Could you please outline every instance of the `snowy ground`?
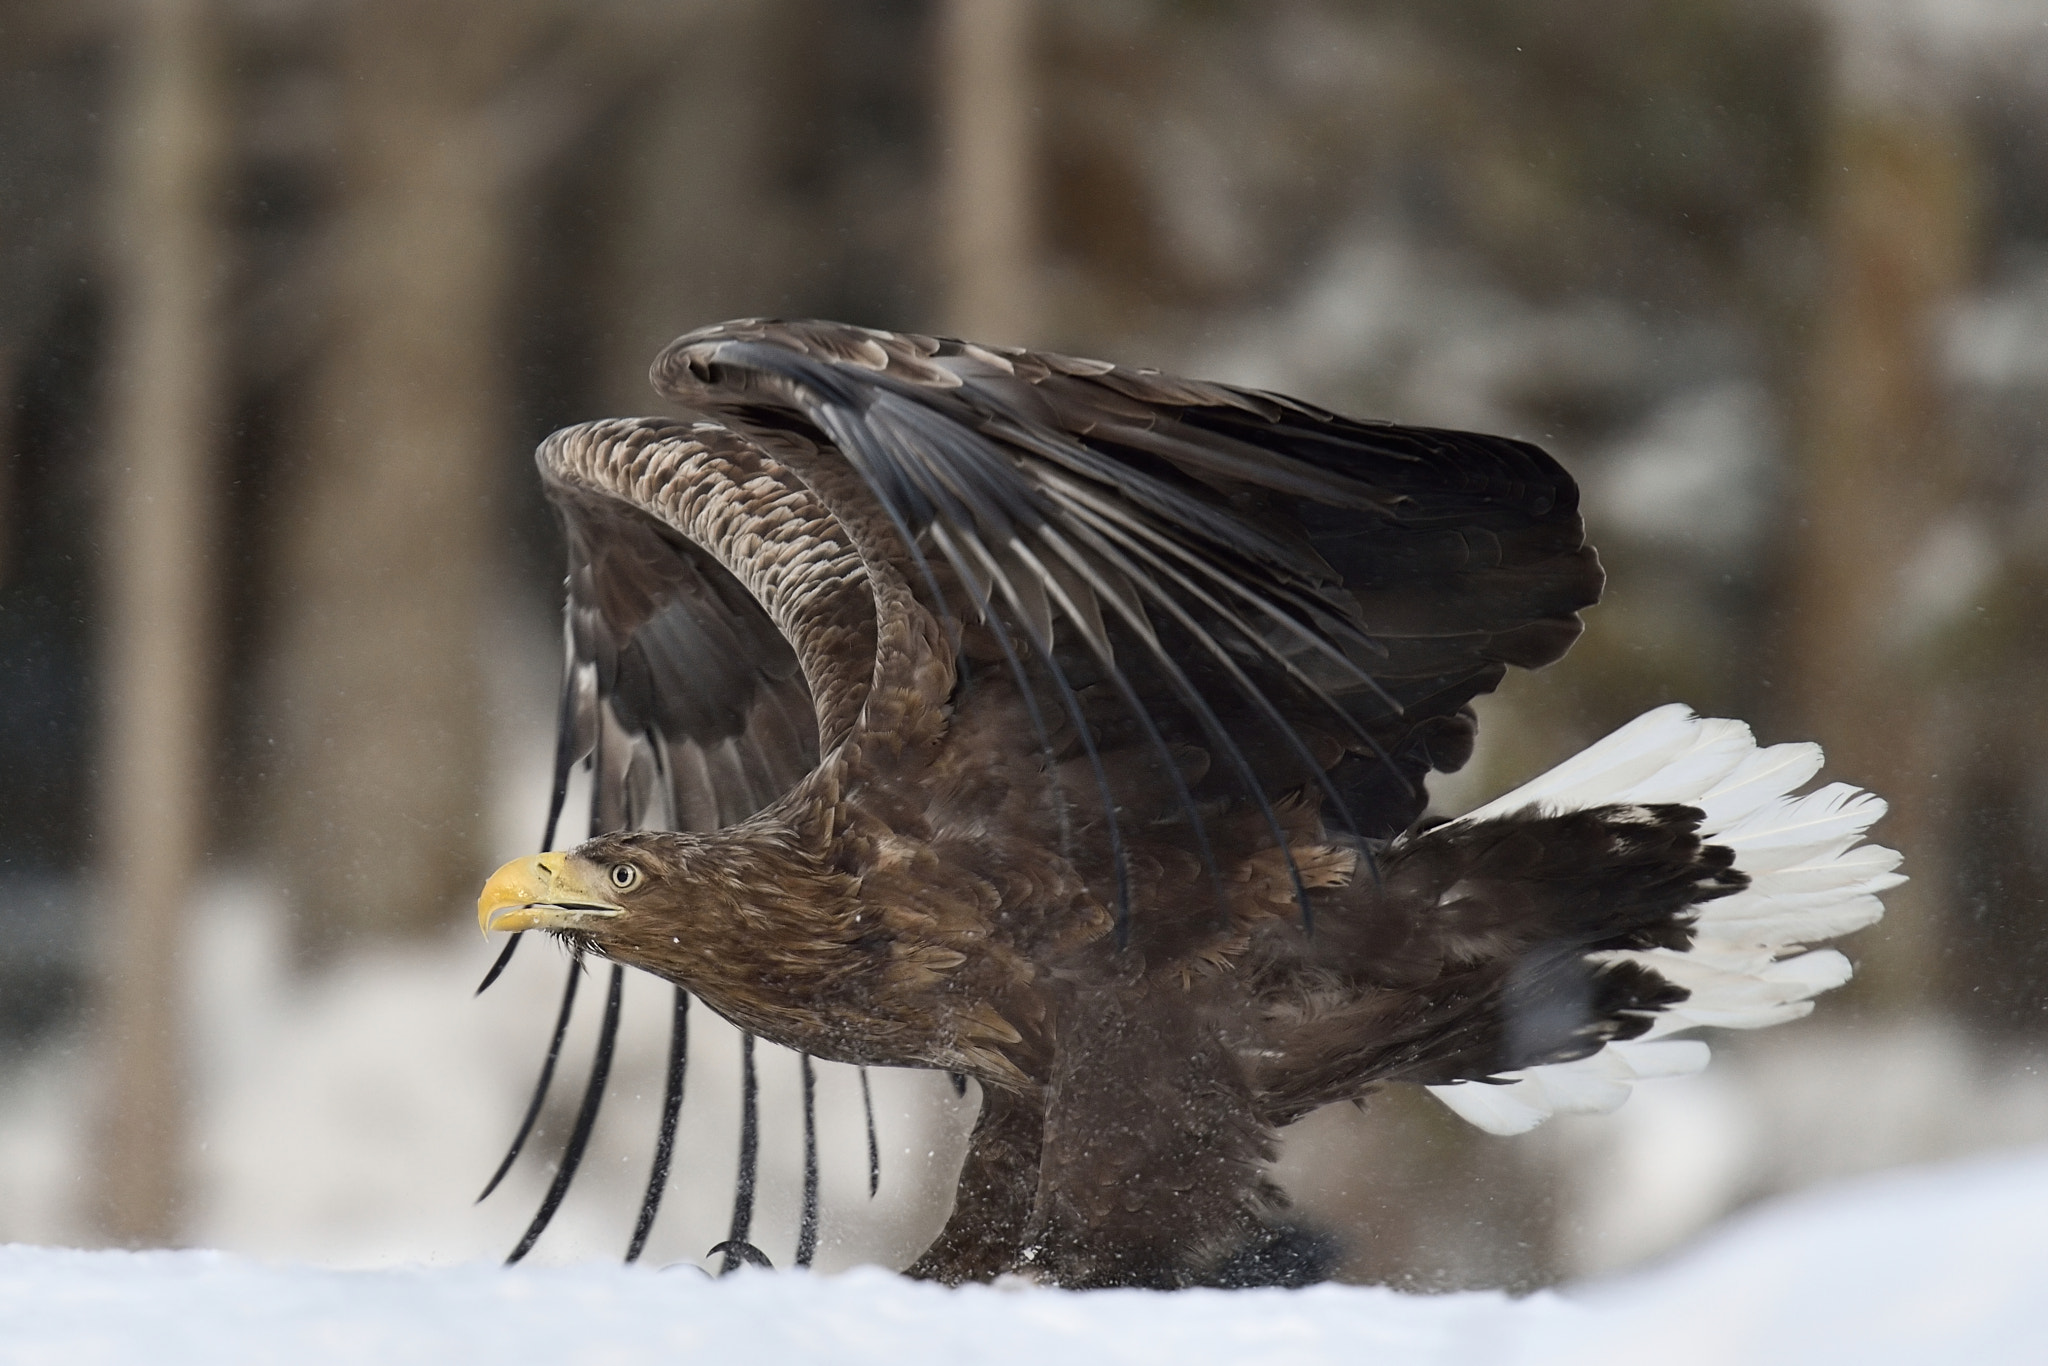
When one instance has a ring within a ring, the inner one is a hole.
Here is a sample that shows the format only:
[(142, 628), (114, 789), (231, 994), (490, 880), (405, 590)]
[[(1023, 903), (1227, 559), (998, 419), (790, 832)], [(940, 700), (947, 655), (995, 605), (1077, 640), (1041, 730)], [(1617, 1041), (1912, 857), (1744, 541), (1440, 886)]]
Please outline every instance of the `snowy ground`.
[(595, 1265), (511, 1270), (482, 1265), (347, 1272), (193, 1252), (123, 1253), (0, 1248), (0, 1363), (54, 1363), (393, 1363), (487, 1360), (496, 1364), (672, 1362), (697, 1352), (725, 1362), (994, 1363), (1053, 1361), (1215, 1363), (1370, 1363), (1374, 1366), (1653, 1362), (1661, 1366), (1968, 1363), (1978, 1366), (2048, 1361), (2048, 1237), (2048, 1150), (1890, 1176), (1781, 1201), (1742, 1217), (1680, 1259), (1632, 1278), (1516, 1301), (1491, 1292), (1429, 1297), (1338, 1285), (1295, 1291), (1072, 1294), (1035, 1288), (940, 1290), (867, 1267), (832, 1276), (750, 1271), (716, 1282), (689, 1267), (665, 1272)]

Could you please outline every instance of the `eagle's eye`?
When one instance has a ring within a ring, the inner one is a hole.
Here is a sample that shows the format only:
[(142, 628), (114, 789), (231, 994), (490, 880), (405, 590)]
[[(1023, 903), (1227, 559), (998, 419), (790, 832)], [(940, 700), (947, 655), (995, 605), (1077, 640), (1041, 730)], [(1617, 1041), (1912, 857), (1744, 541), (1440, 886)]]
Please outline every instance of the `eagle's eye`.
[(631, 890), (640, 880), (641, 874), (637, 867), (627, 863), (613, 864), (609, 872), (610, 881), (619, 890)]

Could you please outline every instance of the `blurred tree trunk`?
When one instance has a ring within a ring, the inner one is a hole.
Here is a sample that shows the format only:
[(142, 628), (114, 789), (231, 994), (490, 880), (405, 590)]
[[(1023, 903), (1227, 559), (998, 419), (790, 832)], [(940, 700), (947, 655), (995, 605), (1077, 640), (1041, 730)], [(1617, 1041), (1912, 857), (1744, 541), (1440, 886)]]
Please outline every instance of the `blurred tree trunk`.
[(343, 172), (332, 284), (332, 333), (313, 388), (305, 468), (285, 530), (278, 682), (283, 754), (275, 772), (277, 825), (301, 955), (316, 962), (352, 936), (431, 933), (455, 923), (478, 883), (486, 765), (483, 671), (503, 645), (483, 635), (494, 585), (505, 573), (506, 479), (530, 470), (509, 381), (511, 284), (522, 194), (593, 122), (673, 55), (675, 6), (554, 0), (365, 0), (342, 10)]
[[(12, 568), (17, 496), (12, 443), (13, 431), (8, 429), (8, 447), (0, 461), (0, 587), (4, 587), (7, 573)], [(19, 388), (19, 356), (14, 348), (0, 343), (0, 406), (0, 412), (15, 414), (20, 407)]]
[(1845, 10), (1837, 21), (1835, 70), (1823, 154), (1822, 229), (1827, 271), (1814, 340), (1802, 432), (1802, 485), (1789, 631), (1797, 711), (1828, 751), (1830, 776), (1869, 786), (1892, 803), (1879, 837), (1906, 850), (1913, 882), (1887, 897), (1888, 915), (1858, 946), (1866, 997), (1900, 1009), (1925, 1005), (1937, 976), (1935, 893), (1942, 883), (1932, 810), (1941, 763), (1930, 687), (1911, 657), (1899, 610), (1913, 558), (1956, 498), (1958, 478), (1936, 344), (1943, 311), (1968, 283), (1978, 211), (1971, 145), (1907, 29)]
[[(755, 315), (794, 316), (812, 311), (818, 287), (804, 288), (833, 243), (832, 216), (789, 191), (791, 147), (811, 111), (758, 97), (786, 76), (795, 39), (791, 6), (728, 0), (720, 4), (680, 6), (688, 35), (614, 157), (593, 161), (588, 172), (604, 182), (610, 209), (598, 225), (600, 272), (586, 296), (589, 312), (581, 327), (591, 338), (592, 388), (607, 412), (645, 412), (654, 401), (646, 376), (648, 363), (667, 342), (686, 330), (727, 318)], [(580, 181), (571, 188), (581, 194), (600, 192), (595, 184)]]
[(942, 0), (938, 15), (940, 207), (944, 277), (943, 326), (958, 335), (986, 342), (1020, 345), (1033, 343), (1039, 328), (1037, 262), (1037, 179), (1033, 63), (1036, 10), (1034, 0)]
[(298, 944), (316, 960), (350, 936), (426, 932), (447, 926), (477, 879), (484, 764), (481, 670), (488, 654), (481, 630), (496, 551), (491, 532), (495, 485), (514, 460), (500, 342), (509, 260), (504, 161), (481, 111), (528, 40), (538, 5), (528, 0), (365, 0), (342, 11), (343, 180), (332, 282), (332, 334), (312, 392), (307, 465), (288, 520), (279, 668), (284, 751), (276, 771), (276, 810)]
[(217, 18), (210, 0), (139, 0), (132, 6), (113, 173), (114, 330), (108, 452), (106, 712), (100, 800), (108, 903), (102, 923), (107, 961), (100, 1017), (106, 1087), (90, 1215), (100, 1235), (121, 1245), (160, 1245), (176, 1239), (187, 1184), (182, 944), (207, 829), (214, 628), (209, 563), (217, 517), (215, 469), (222, 428), (222, 352), (217, 304), (225, 262), (222, 198), (227, 119), (217, 47)]
[[(722, 319), (752, 315), (841, 317), (881, 326), (933, 327), (940, 321), (929, 300), (941, 274), (932, 237), (934, 175), (925, 153), (935, 119), (929, 79), (930, 21), (923, 6), (853, 7), (836, 0), (700, 0), (669, 8), (679, 41), (608, 154), (584, 160), (568, 183), (577, 234), (591, 234), (596, 268), (572, 310), (592, 369), (588, 386), (611, 412), (645, 411), (652, 401), (645, 370), (654, 353), (680, 332)], [(586, 211), (599, 198), (608, 208), (601, 216)]]

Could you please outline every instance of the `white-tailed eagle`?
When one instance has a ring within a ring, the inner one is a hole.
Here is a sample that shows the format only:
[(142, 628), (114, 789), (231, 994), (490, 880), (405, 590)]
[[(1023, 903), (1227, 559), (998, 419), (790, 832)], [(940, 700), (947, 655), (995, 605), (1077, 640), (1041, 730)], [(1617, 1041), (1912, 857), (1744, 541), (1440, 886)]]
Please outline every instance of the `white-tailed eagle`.
[[(1570, 477), (1542, 449), (1514, 439), (1347, 419), (1291, 398), (1067, 357), (816, 322), (741, 321), (684, 335), (652, 367), (657, 390), (709, 420), (609, 419), (555, 433), (537, 458), (569, 539), (568, 654), (556, 792), (586, 759), (594, 771), (591, 840), (499, 869), (478, 904), (485, 930), (548, 930), (585, 954), (647, 971), (692, 994), (747, 1032), (822, 1059), (942, 1070), (978, 1080), (984, 1097), (949, 1223), (911, 1271), (951, 1282), (1017, 1272), (1066, 1286), (1201, 1284), (1260, 1234), (1278, 1196), (1264, 1174), (1278, 1129), (1318, 1107), (1397, 1082), (1422, 1084), (1482, 1128), (1513, 1133), (1556, 1111), (1611, 1109), (1636, 1078), (1698, 1068), (1705, 1045), (1671, 1036), (1701, 1025), (1752, 1027), (1795, 1017), (1849, 972), (1839, 953), (1810, 946), (1876, 920), (1898, 855), (1859, 841), (1883, 803), (1841, 784), (1793, 797), (1821, 763), (1814, 745), (1755, 746), (1745, 725), (1663, 707), (1523, 788), (1455, 821), (1424, 821), (1426, 774), (1462, 766), (1474, 745), (1473, 697), (1564, 654), (1603, 584)], [(679, 1044), (655, 1180), (632, 1253), (653, 1217), (680, 1094)], [(552, 1210), (594, 1116), (599, 1076), (547, 1209)]]

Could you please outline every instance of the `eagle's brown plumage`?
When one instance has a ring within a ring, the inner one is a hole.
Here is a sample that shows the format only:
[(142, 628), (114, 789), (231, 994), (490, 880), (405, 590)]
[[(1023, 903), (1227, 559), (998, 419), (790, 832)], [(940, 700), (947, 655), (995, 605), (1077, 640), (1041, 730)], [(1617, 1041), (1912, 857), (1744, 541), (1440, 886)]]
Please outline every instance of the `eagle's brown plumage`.
[(593, 759), (595, 839), (500, 871), (479, 907), (487, 927), (555, 929), (578, 947), (680, 984), (747, 1031), (824, 1059), (945, 1069), (979, 1079), (985, 1097), (950, 1223), (913, 1270), (950, 1281), (1021, 1270), (1067, 1285), (1190, 1284), (1255, 1235), (1275, 1197), (1260, 1173), (1278, 1125), (1389, 1080), (1443, 1084), (1591, 1054), (1687, 994), (1642, 964), (1587, 955), (1688, 946), (1697, 907), (1744, 884), (1686, 805), (1600, 807), (1421, 831), (1424, 774), (1462, 765), (1473, 743), (1471, 698), (1566, 651), (1602, 584), (1569, 477), (1541, 450), (1516, 440), (1347, 420), (1282, 397), (1082, 360), (820, 323), (743, 321), (683, 336), (653, 366), (658, 390), (713, 421), (607, 420), (555, 434), (538, 459), (570, 540), (570, 676), (560, 768)]

